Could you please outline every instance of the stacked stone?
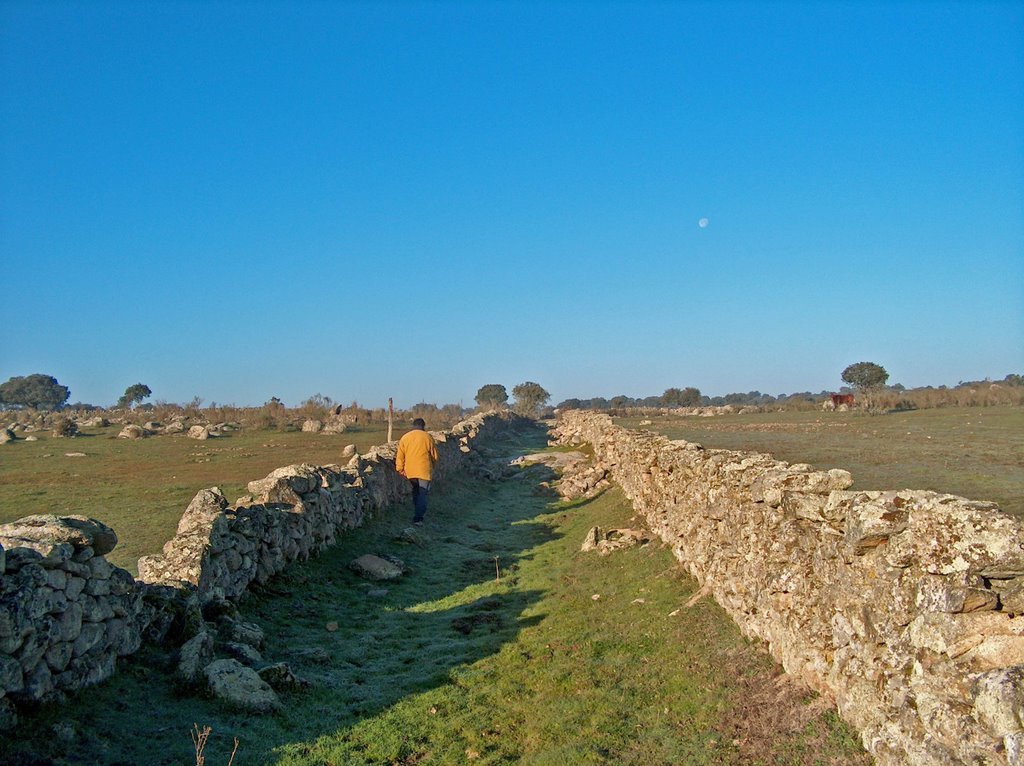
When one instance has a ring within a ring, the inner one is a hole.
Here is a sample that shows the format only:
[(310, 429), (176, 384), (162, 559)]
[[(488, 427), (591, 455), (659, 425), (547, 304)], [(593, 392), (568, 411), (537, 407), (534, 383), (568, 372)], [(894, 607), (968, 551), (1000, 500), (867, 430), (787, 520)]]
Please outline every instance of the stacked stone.
[[(338, 535), (409, 496), (410, 485), (394, 468), (395, 447), (392, 443), (352, 457), (348, 467), (299, 465), (284, 467), (248, 485), (249, 495), (239, 499), (232, 508), (218, 487), (199, 491), (179, 521), (175, 537), (166, 543), (161, 554), (139, 559), (140, 581), (103, 559), (118, 542), (113, 531), (98, 521), (79, 516), (32, 516), (0, 527), (0, 730), (14, 723), (14, 702), (43, 701), (59, 695), (60, 690), (78, 688), (104, 680), (114, 672), (116, 658), (137, 651), (143, 638), (160, 639), (175, 625), (177, 640), (188, 640), (206, 631), (205, 616), (237, 601), (253, 582), (264, 582), (294, 561), (304, 559), (334, 543)], [(474, 440), (493, 437), (518, 420), (506, 412), (471, 417), (446, 433), (434, 433), (439, 448), (438, 478), (459, 467), (471, 453)]]
[(43, 515), (27, 517), (10, 524), (0, 525), (0, 723), (13, 724), (13, 702), (49, 700), (63, 689), (76, 688), (101, 681), (113, 674), (116, 658), (136, 651), (140, 645), (141, 594), (136, 591), (131, 574), (108, 563), (103, 556), (115, 547), (117, 539), (113, 531), (98, 521), (79, 516), (62, 517)]
[(670, 543), (676, 556), (729, 613), (748, 637), (764, 640), (787, 671), (835, 700), (843, 717), (860, 730), (865, 746), (880, 764), (1024, 764), (1024, 628), (1024, 552), (1022, 525), (991, 504), (921, 490), (851, 492), (852, 477), (845, 470), (815, 471), (805, 464), (790, 465), (762, 454), (717, 450), (615, 427), (607, 416), (571, 411), (560, 418), (555, 437), (564, 444), (592, 443), (598, 461), (609, 469), (654, 532)]
[[(365, 455), (355, 456), (347, 467), (295, 465), (277, 469), (263, 479), (248, 483), (249, 494), (237, 500), (232, 508), (218, 488), (199, 491), (182, 516), (175, 537), (166, 543), (161, 554), (141, 558), (139, 562), (140, 580), (153, 585), (194, 585), (201, 599), (213, 596), (237, 600), (252, 582), (264, 583), (293, 561), (303, 560), (333, 544), (340, 533), (360, 525), (368, 517), (407, 498), (411, 488), (393, 467), (397, 448), (394, 444), (371, 448)], [(465, 462), (475, 440), (496, 435), (515, 419), (506, 413), (474, 416), (456, 425), (451, 432), (433, 432), (438, 448), (437, 477), (442, 477)]]

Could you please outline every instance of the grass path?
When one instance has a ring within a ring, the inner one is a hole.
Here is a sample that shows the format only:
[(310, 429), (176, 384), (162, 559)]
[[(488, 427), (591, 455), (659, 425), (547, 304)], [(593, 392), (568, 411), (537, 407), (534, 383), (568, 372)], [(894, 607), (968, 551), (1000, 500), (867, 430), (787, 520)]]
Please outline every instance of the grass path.
[[(786, 685), (761, 651), (745, 642), (723, 612), (708, 598), (682, 609), (695, 587), (665, 549), (655, 544), (603, 557), (578, 550), (589, 526), (629, 526), (632, 509), (618, 490), (577, 504), (557, 504), (535, 492), (537, 474), (527, 471), (522, 478), (496, 484), (461, 475), (439, 485), (425, 527), (432, 541), (422, 547), (396, 541), (411, 512), (402, 507), (350, 534), (337, 547), (275, 579), (267, 591), (243, 603), (243, 616), (266, 630), (265, 661), (286, 661), (314, 687), (284, 696), (284, 712), (262, 717), (228, 711), (213, 700), (182, 694), (166, 681), (166, 659), (149, 652), (123, 663), (115, 679), (31, 718), (8, 746), (1, 764), (194, 764), (189, 732), (194, 722), (214, 728), (205, 756), (208, 766), (227, 764), (234, 736), (239, 739), (237, 766), (339, 764), (868, 764), (854, 735), (813, 700)], [(412, 570), (400, 582), (384, 585), (365, 583), (347, 569), (348, 561), (368, 551), (399, 555)], [(508, 446), (509, 456), (543, 447), (543, 433)]]

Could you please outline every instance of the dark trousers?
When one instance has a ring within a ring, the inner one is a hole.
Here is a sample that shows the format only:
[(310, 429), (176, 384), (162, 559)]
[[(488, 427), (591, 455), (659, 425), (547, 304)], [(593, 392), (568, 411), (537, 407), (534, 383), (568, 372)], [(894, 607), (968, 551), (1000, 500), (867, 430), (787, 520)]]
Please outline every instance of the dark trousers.
[(426, 480), (413, 478), (409, 480), (412, 488), (412, 493), (414, 509), (414, 523), (423, 521), (427, 508), (427, 501), (431, 482)]

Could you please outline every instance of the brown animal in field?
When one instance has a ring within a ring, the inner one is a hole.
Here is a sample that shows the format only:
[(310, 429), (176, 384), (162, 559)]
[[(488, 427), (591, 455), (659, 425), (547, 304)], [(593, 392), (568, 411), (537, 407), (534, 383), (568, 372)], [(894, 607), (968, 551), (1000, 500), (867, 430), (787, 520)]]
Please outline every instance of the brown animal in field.
[(834, 407), (837, 408), (842, 405), (846, 405), (849, 407), (853, 407), (855, 402), (853, 394), (831, 394), (831, 400)]

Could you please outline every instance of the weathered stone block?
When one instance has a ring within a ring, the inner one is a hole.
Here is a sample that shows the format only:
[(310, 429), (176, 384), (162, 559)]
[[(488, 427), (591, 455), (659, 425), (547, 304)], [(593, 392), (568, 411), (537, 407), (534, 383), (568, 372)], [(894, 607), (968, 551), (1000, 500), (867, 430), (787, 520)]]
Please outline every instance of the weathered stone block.
[(973, 684), (972, 693), (974, 698), (973, 709), (978, 720), (985, 724), (996, 736), (1000, 737), (1019, 732), (1024, 732), (1024, 664), (993, 670), (979, 675)]
[(223, 700), (236, 707), (260, 713), (276, 712), (281, 709), (281, 702), (272, 688), (253, 670), (232, 659), (215, 660), (206, 667), (203, 672), (211, 692), (216, 697)]
[(0, 654), (0, 689), (5, 693), (15, 693), (21, 691), (24, 685), (24, 676), (22, 666), (16, 659), (4, 654)]
[(208, 631), (202, 630), (180, 647), (176, 675), (184, 683), (190, 685), (198, 683), (203, 679), (203, 669), (213, 661), (214, 636)]
[(87, 581), (85, 578), (74, 576), (68, 576), (67, 579), (65, 589), (65, 593), (69, 600), (76, 600), (84, 590), (85, 585)]
[(110, 595), (110, 585), (108, 580), (104, 579), (91, 579), (87, 581), (84, 589), (85, 593), (91, 596), (100, 597)]
[(46, 571), (47, 580), (47, 584), (50, 589), (64, 591), (66, 588), (68, 576), (64, 570), (56, 569)]
[(73, 657), (77, 658), (82, 656), (101, 643), (105, 635), (105, 626), (101, 623), (88, 623), (83, 623), (80, 633), (73, 643), (73, 649), (72, 653)]
[(42, 700), (55, 689), (53, 676), (46, 662), (40, 661), (24, 676), (24, 686), (17, 696), (28, 700), (37, 701)]
[(916, 607), (922, 611), (956, 613), (992, 610), (998, 606), (998, 596), (995, 592), (984, 587), (984, 579), (977, 575), (966, 575), (945, 577), (934, 575), (926, 575), (919, 581), (916, 597)]
[(66, 642), (61, 642), (50, 646), (44, 654), (44, 658), (53, 675), (61, 672), (66, 668), (72, 657), (73, 651), (73, 644)]
[(861, 493), (837, 492), (830, 493), (827, 505), (826, 513), (830, 518), (839, 514), (840, 510), (845, 510), (845, 539), (856, 555), (862, 555), (875, 548), (886, 543), (891, 537), (904, 531), (908, 524), (908, 512), (905, 507), (905, 500), (894, 493), (871, 492)]
[(109, 579), (115, 567), (101, 557), (97, 556), (88, 560), (87, 565), (91, 571), (90, 580), (104, 580)]
[(79, 515), (59, 516), (46, 514), (29, 516), (8, 524), (0, 525), (0, 542), (9, 547), (17, 547), (20, 542), (13, 542), (8, 545), (7, 538), (17, 541), (29, 541), (54, 544), (65, 543), (69, 544), (75, 549), (91, 547), (100, 555), (110, 552), (116, 546), (117, 536), (111, 528), (94, 519)]
[(366, 578), (374, 580), (391, 580), (402, 576), (403, 572), (402, 566), (386, 559), (370, 554), (366, 554), (352, 561), (349, 567)]
[(66, 642), (72, 641), (77, 638), (81, 630), (83, 615), (83, 610), (81, 604), (72, 602), (64, 612), (57, 619), (58, 633), (59, 641)]

